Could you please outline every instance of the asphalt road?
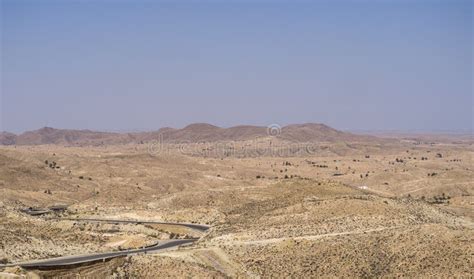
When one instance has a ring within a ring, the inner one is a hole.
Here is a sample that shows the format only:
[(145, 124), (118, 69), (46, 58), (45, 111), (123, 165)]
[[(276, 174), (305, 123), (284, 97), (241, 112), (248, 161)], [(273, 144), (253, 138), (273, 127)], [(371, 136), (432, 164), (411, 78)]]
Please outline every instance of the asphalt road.
[[(121, 251), (72, 256), (60, 257), (48, 259), (0, 265), (0, 267), (17, 266), (34, 268), (35, 267), (57, 267), (99, 261), (121, 256), (133, 255), (133, 254), (153, 252), (186, 244), (192, 243), (198, 240), (198, 238), (191, 239), (179, 239), (162, 241), (154, 245), (138, 249), (125, 250)], [(123, 220), (97, 219), (87, 219), (65, 218), (51, 218), (57, 220), (65, 220), (83, 222), (117, 223), (132, 224), (156, 224), (169, 225), (182, 226), (203, 232), (208, 230), (210, 226), (198, 224), (151, 221)]]
[(18, 263), (9, 264), (5, 265), (0, 265), (0, 267), (15, 266), (20, 266), (25, 268), (44, 267), (55, 267), (79, 264), (83, 263), (100, 261), (105, 260), (116, 257), (136, 254), (143, 253), (153, 252), (186, 244), (191, 243), (199, 239), (177, 239), (175, 240), (169, 240), (161, 242), (155, 245), (139, 249), (135, 249), (113, 252), (102, 253), (83, 255), (72, 256), (62, 257)]
[(116, 223), (137, 224), (154, 224), (171, 225), (188, 227), (189, 228), (203, 232), (209, 230), (210, 226), (200, 224), (184, 223), (163, 222), (157, 221), (147, 221), (125, 220), (117, 220), (103, 219), (75, 218), (55, 218), (53, 219), (60, 220), (78, 221), (85, 222), (91, 222), (112, 223)]

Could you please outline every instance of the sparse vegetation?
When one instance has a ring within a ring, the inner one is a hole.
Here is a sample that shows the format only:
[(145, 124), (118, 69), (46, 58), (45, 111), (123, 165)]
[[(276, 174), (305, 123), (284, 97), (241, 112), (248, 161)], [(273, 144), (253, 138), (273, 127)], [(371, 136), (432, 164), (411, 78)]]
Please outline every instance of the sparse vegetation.
[[(316, 253), (305, 259), (312, 267), (321, 262), (317, 275), (326, 274), (321, 268), (337, 266), (349, 260), (365, 263), (357, 257), (350, 259), (353, 247), (343, 241), (361, 239), (357, 244), (364, 248), (370, 263), (377, 262), (379, 245), (384, 242), (375, 236), (405, 235), (410, 237), (412, 251), (423, 252), (425, 257), (431, 257), (438, 244), (432, 244), (426, 249), (423, 245), (457, 234), (442, 247), (462, 247), (469, 236), (462, 220), (467, 211), (462, 211), (469, 198), (471, 177), (469, 159), (469, 147), (437, 146), (432, 155), (442, 152), (444, 158), (422, 163), (415, 158), (425, 158), (427, 146), (418, 145), (408, 153), (398, 146), (376, 149), (356, 146), (346, 152), (326, 144), (327, 148), (321, 156), (274, 158), (270, 157), (216, 158), (168, 154), (151, 158), (136, 150), (137, 146), (116, 146), (98, 149), (45, 146), (33, 151), (24, 147), (3, 153), (5, 170), (1, 176), (5, 187), (15, 185), (22, 194), (17, 194), (8, 187), (4, 199), (11, 216), (16, 216), (13, 199), (20, 197), (22, 203), (35, 206), (32, 201), (48, 205), (68, 201), (75, 201), (71, 210), (61, 214), (72, 217), (81, 216), (116, 218), (138, 218), (176, 221), (212, 225), (214, 230), (207, 237), (195, 245), (172, 253), (189, 253), (187, 257), (195, 259), (195, 253), (223, 253), (244, 272), (250, 270), (258, 275), (279, 276), (273, 271), (278, 270), (280, 275), (289, 269), (295, 277), (309, 276), (307, 272), (291, 265), (280, 270), (282, 254), (294, 261), (327, 244), (332, 252)], [(13, 231), (3, 232), (5, 252), (9, 261), (46, 257), (60, 245), (72, 250), (71, 254), (116, 250), (119, 246), (106, 246), (117, 242), (122, 249), (127, 249), (127, 243), (136, 241), (141, 245), (150, 244), (139, 239), (145, 234), (152, 244), (158, 238), (164, 239), (189, 237), (189, 233), (170, 230), (156, 230), (143, 224), (131, 226), (117, 224), (106, 229), (100, 225), (60, 222), (21, 215), (30, 225), (31, 229), (17, 229), (21, 234), (35, 237), (41, 244), (18, 242), (18, 235)], [(443, 262), (446, 270), (467, 270), (460, 253), (446, 257)], [(397, 274), (406, 275), (398, 265), (419, 259), (415, 257), (407, 258), (396, 250), (392, 250), (392, 256), (385, 266), (396, 260)], [(382, 269), (361, 267), (347, 266), (351, 274), (394, 274)], [(443, 230), (444, 234), (421, 238), (412, 232), (426, 226), (436, 226), (435, 230)], [(50, 158), (38, 167), (37, 160), (55, 148), (62, 150), (53, 162)], [(249, 261), (242, 262), (233, 255), (249, 252), (250, 247), (258, 247), (257, 257), (247, 256)], [(278, 253), (268, 254), (265, 249), (272, 246), (279, 247)], [(290, 254), (286, 253), (292, 245), (299, 248)], [(3, 224), (12, 224), (14, 219), (2, 219)], [(41, 240), (50, 235), (55, 241)], [(253, 265), (256, 260), (262, 260), (262, 265)], [(123, 231), (136, 228), (133, 234)], [(433, 267), (426, 267), (422, 270), (434, 271)], [(330, 150), (348, 154), (333, 154)], [(59, 168), (58, 161), (67, 168)], [(213, 265), (206, 262), (206, 270)]]

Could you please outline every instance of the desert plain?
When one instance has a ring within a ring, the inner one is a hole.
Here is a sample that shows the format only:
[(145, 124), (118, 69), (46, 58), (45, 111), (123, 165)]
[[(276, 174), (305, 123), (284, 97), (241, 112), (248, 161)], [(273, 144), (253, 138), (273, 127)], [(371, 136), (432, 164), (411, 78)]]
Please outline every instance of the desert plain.
[[(468, 278), (472, 277), (474, 185), (473, 136), (451, 135), (358, 135), (337, 131), (324, 125), (312, 124), (265, 128), (245, 126), (225, 129), (205, 124), (194, 124), (182, 129), (163, 129), (156, 133), (114, 134), (44, 128), (22, 136), (3, 134), (0, 149), (0, 278), (282, 278), (357, 277)], [(140, 253), (80, 264), (24, 267), (22, 263), (58, 257), (136, 249), (175, 239), (196, 239), (193, 243), (147, 253)], [(208, 225), (209, 229), (201, 231), (173, 223)], [(135, 223), (95, 222), (89, 220), (133, 220)], [(146, 221), (168, 222), (172, 224), (153, 224)]]

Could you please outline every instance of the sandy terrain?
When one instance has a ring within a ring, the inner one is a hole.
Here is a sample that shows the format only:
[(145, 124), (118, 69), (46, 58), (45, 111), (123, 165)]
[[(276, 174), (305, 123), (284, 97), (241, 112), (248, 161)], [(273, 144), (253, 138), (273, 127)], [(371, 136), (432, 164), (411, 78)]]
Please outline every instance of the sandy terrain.
[[(8, 268), (3, 272), (46, 276), (78, 274), (97, 277), (124, 278), (188, 277), (251, 277), (255, 278), (292, 277), (469, 277), (472, 265), (473, 241), (474, 148), (471, 141), (451, 141), (383, 140), (375, 142), (326, 142), (302, 144), (269, 137), (253, 141), (176, 144), (165, 144), (156, 150), (154, 145), (133, 143), (85, 147), (50, 145), (0, 147), (0, 233), (1, 261), (7, 263), (59, 256), (142, 247), (163, 239), (201, 237), (194, 245), (151, 255), (138, 255), (115, 261), (67, 270), (45, 271)], [(177, 226), (134, 224), (100, 224), (52, 219), (51, 217), (147, 220), (209, 224), (212, 228), (203, 233)], [(62, 204), (69, 206), (66, 212), (43, 216), (29, 216), (19, 210), (30, 207), (46, 207)]]

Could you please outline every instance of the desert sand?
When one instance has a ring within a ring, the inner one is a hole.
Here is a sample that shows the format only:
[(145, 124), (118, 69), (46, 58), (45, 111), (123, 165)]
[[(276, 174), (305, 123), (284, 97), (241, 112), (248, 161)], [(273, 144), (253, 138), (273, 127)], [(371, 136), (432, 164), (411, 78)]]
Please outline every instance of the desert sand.
[[(326, 126), (297, 126), (285, 127), (275, 135), (256, 126), (225, 129), (199, 124), (186, 129), (163, 130), (169, 136), (168, 141), (160, 141), (160, 133), (145, 133), (138, 135), (83, 134), (75, 131), (75, 137), (69, 136), (71, 132), (41, 131), (21, 137), (9, 135), (9, 141), (0, 147), (0, 258), (3, 264), (13, 264), (3, 269), (3, 276), (60, 277), (132, 278), (183, 277), (214, 278), (392, 277), (472, 277), (474, 184), (473, 137), (444, 137), (433, 135), (418, 137), (395, 136), (381, 137), (354, 135), (334, 130)], [(134, 255), (101, 263), (48, 269), (22, 268), (19, 263), (38, 259), (139, 248), (165, 239), (200, 238), (194, 244), (150, 254)], [(208, 224), (211, 228), (205, 232), (169, 225), (94, 223), (69, 219), (94, 218)], [(68, 206), (64, 212), (33, 216), (21, 211), (27, 208), (47, 208), (59, 205)]]

